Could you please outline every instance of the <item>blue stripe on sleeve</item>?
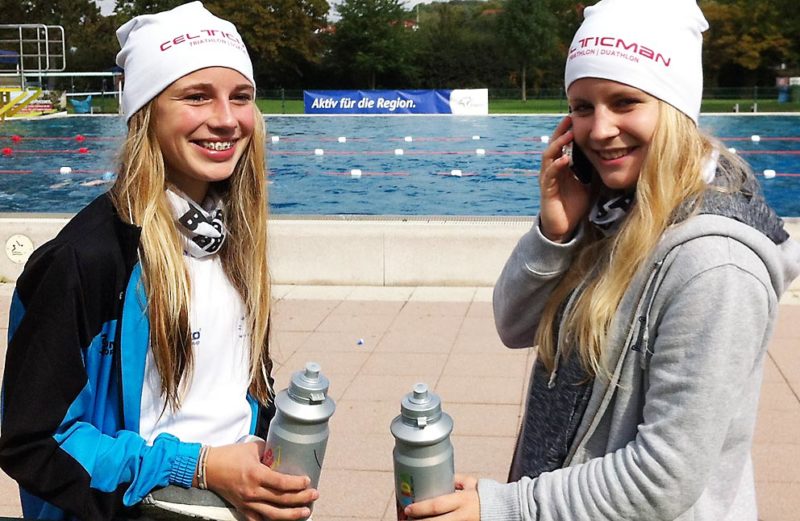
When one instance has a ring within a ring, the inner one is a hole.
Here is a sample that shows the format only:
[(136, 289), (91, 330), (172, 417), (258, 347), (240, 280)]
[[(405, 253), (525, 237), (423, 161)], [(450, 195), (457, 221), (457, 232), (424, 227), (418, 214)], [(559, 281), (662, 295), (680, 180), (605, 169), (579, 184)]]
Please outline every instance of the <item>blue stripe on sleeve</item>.
[(147, 351), (149, 344), (149, 321), (146, 312), (146, 296), (144, 290), (144, 285), (141, 279), (141, 264), (137, 264), (133, 270), (126, 289), (122, 318), (122, 324), (120, 354), (122, 379), (124, 427), (129, 430), (139, 432), (141, 408), (141, 399)]

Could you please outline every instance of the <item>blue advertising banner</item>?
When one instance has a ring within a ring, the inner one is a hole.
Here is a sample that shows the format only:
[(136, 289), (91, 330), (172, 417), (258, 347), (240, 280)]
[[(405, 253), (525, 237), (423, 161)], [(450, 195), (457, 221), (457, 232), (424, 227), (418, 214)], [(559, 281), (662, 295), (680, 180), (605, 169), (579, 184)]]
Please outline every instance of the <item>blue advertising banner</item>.
[(402, 90), (314, 91), (304, 91), (305, 113), (310, 114), (488, 114), (488, 91), (484, 89), (457, 89), (455, 90)]

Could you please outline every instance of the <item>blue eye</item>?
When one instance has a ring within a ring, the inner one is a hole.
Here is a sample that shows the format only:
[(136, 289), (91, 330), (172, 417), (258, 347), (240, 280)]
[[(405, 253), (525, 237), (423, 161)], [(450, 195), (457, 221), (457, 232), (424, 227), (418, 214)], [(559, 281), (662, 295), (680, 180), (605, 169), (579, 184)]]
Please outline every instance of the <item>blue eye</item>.
[(639, 103), (641, 101), (635, 98), (621, 98), (621, 99), (617, 101), (617, 105), (623, 107), (630, 107)]
[(573, 114), (580, 115), (588, 113), (592, 110), (592, 106), (588, 104), (584, 103), (580, 103), (571, 107), (570, 112)]

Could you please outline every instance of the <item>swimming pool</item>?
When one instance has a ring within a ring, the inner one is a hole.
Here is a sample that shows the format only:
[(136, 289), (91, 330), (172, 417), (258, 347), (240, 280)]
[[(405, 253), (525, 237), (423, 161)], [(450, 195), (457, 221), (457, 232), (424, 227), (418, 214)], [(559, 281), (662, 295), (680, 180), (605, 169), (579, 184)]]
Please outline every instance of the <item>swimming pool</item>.
[[(271, 116), (267, 118), (269, 136), (266, 143), (270, 176), (270, 204), (272, 213), (294, 215), (426, 215), (529, 216), (537, 213), (538, 189), (536, 175), (544, 145), (540, 136), (549, 136), (561, 116), (312, 116)], [(96, 116), (5, 122), (0, 128), (0, 212), (75, 212), (108, 188), (125, 125), (121, 117)], [(782, 216), (800, 216), (800, 117), (793, 115), (703, 115), (699, 123), (744, 157), (758, 174), (768, 200)], [(763, 171), (774, 171), (775, 175), (764, 176)]]

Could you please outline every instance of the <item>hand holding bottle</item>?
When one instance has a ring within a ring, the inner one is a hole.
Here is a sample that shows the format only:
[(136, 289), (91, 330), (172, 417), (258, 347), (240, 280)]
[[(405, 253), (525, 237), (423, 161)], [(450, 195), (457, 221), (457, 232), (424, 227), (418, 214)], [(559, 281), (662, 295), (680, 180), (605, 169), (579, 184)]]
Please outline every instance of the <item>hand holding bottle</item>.
[(421, 520), (432, 518), (439, 519), (437, 516), (447, 515), (446, 519), (454, 521), (480, 521), (480, 507), (477, 489), (477, 479), (471, 476), (457, 474), (455, 478), (456, 492), (446, 495), (412, 504), (405, 508), (405, 515), (412, 519)]
[(278, 520), (296, 520), (308, 518), (311, 513), (310, 504), (319, 497), (318, 491), (310, 487), (311, 479), (306, 476), (291, 476), (274, 471), (260, 461), (265, 442), (249, 442), (209, 448), (206, 465), (206, 476), (207, 487), (227, 500), (242, 514), (247, 521)]

